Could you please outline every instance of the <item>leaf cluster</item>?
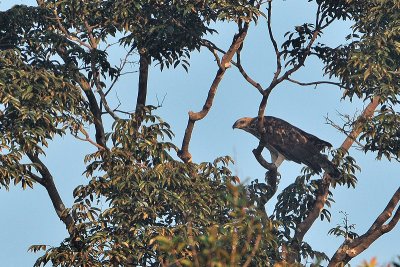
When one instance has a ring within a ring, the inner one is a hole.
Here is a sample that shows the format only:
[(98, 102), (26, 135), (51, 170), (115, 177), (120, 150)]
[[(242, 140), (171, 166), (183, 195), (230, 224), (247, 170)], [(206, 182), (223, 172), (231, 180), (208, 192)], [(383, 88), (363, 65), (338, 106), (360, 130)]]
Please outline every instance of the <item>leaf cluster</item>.
[(67, 130), (74, 132), (85, 122), (90, 121), (87, 107), (79, 89), (67, 79), (62, 76), (49, 72), (45, 69), (31, 66), (25, 63), (21, 54), (13, 50), (0, 51), (0, 102), (1, 106), (0, 117), (0, 147), (2, 151), (0, 168), (2, 173), (0, 180), (3, 186), (7, 187), (13, 178), (15, 184), (21, 181), (24, 188), (26, 184), (32, 187), (32, 182), (30, 174), (37, 166), (29, 164), (20, 164), (22, 157), (28, 153), (35, 154), (44, 154), (43, 147), (47, 147), (50, 140), (54, 139), (55, 135), (65, 135)]

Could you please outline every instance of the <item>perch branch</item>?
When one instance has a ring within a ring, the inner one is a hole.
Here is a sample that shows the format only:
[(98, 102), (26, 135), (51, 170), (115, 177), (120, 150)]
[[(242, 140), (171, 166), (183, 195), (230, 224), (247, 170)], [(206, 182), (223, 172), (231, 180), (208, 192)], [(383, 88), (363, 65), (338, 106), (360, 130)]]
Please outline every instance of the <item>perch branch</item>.
[(262, 166), (266, 169), (270, 171), (277, 172), (277, 170), (276, 165), (272, 163), (268, 163), (263, 157), (261, 153), (264, 147), (263, 142), (262, 144), (261, 140), (257, 148), (252, 151), (255, 157), (261, 166)]
[(277, 190), (278, 178), (279, 173), (278, 173), (276, 165), (272, 163), (267, 162), (261, 154), (264, 147), (263, 142), (262, 144), (261, 140), (257, 148), (252, 151), (256, 159), (261, 166), (268, 170), (265, 175), (265, 179), (267, 183), (270, 187), (271, 191), (266, 202), (275, 194)]

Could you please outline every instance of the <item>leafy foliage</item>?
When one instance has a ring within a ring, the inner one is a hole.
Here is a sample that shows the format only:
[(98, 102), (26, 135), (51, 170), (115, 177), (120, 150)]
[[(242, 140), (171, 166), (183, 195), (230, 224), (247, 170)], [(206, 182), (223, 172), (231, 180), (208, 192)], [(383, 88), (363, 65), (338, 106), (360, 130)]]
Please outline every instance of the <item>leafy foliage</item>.
[[(287, 254), (294, 254), (294, 266), (301, 266), (302, 260), (327, 261), (327, 255), (314, 249), (306, 241), (294, 239), (299, 226), (308, 218), (327, 185), (325, 177), (319, 177), (308, 167), (278, 195), (274, 211), (268, 215), (264, 207), (277, 191), (278, 179), (267, 172), (265, 181), (253, 180), (250, 185), (234, 185), (239, 179), (232, 174), (229, 168), (233, 161), (228, 157), (220, 157), (211, 162), (186, 163), (176, 160), (177, 147), (172, 143), (173, 133), (168, 124), (155, 114), (154, 107), (148, 106), (136, 113), (107, 109), (107, 95), (121, 76), (128, 57), (135, 53), (159, 64), (162, 69), (181, 65), (188, 70), (190, 53), (204, 45), (203, 38), (206, 34), (215, 34), (213, 23), (224, 22), (235, 23), (242, 34), (246, 23), (255, 22), (263, 15), (261, 8), (263, 1), (221, 0), (186, 1), (182, 0), (88, 1), (65, 1), (41, 0), (38, 7), (16, 6), (0, 14), (0, 186), (8, 189), (11, 183), (32, 187), (35, 181), (47, 189), (59, 217), (66, 225), (69, 235), (59, 246), (34, 245), (29, 249), (34, 252), (46, 250), (34, 265), (73, 266), (278, 266), (286, 264)], [(378, 160), (383, 156), (400, 160), (398, 99), (400, 35), (399, 1), (391, 0), (380, 1), (344, 0), (336, 1), (308, 0), (317, 8), (315, 21), (301, 23), (285, 35), (279, 50), (270, 32), (278, 61), (283, 58), (285, 68), (292, 68), (278, 79), (282, 66), (278, 65), (275, 79), (270, 88), (286, 79), (301, 66), (310, 55), (317, 56), (325, 65), (325, 74), (338, 78), (340, 87), (345, 88), (344, 98), (351, 100), (356, 97), (365, 100), (379, 97), (380, 109), (372, 116), (351, 124), (361, 132), (359, 139), (364, 145), (364, 152), (376, 152)], [(57, 192), (51, 175), (39, 157), (45, 156), (46, 148), (56, 135), (70, 134), (77, 137), (78, 132), (86, 136), (80, 140), (91, 142), (98, 150), (85, 157), (87, 184), (78, 186), (73, 192), (75, 201), (71, 208), (65, 208)], [(333, 161), (342, 174), (338, 179), (329, 180), (325, 199), (315, 218), (331, 221), (329, 208), (334, 201), (330, 186), (356, 187), (357, 181), (356, 172), (361, 169), (345, 149), (331, 151)], [(335, 48), (314, 42), (333, 21), (350, 19), (354, 22), (353, 31), (345, 44)], [(126, 47), (127, 54), (123, 65), (114, 67), (110, 62), (109, 47), (115, 45)], [(329, 232), (353, 240), (357, 235), (345, 216), (344, 222)], [(113, 122), (111, 128), (105, 128), (103, 115), (111, 115)], [(92, 140), (84, 127), (95, 127), (96, 141)], [(236, 66), (240, 63), (242, 44), (238, 45)], [(227, 66), (219, 66), (217, 77), (224, 72)], [(263, 102), (270, 92), (263, 91)], [(234, 35), (232, 44), (240, 37)], [(241, 73), (251, 81), (242, 68)], [(122, 113), (121, 117), (114, 115), (118, 111)]]
[(330, 234), (336, 236), (341, 236), (345, 238), (346, 240), (350, 240), (355, 238), (359, 235), (352, 230), (355, 230), (355, 224), (350, 224), (348, 218), (348, 214), (344, 212), (341, 212), (343, 216), (343, 219), (342, 223), (337, 225), (336, 227), (329, 230), (328, 234)]
[[(83, 248), (78, 251), (70, 245), (68, 238), (58, 248), (50, 248), (37, 262), (37, 267), (51, 260), (53, 265), (68, 266), (86, 264), (93, 266), (112, 266), (118, 264), (146, 265), (152, 263), (175, 260), (191, 262), (195, 258), (191, 250), (211, 249), (210, 254), (202, 260), (208, 259), (211, 254), (220, 255), (231, 242), (242, 242), (231, 239), (248, 233), (248, 240), (243, 240), (247, 252), (239, 253), (238, 257), (249, 257), (253, 249), (273, 245), (274, 238), (270, 233), (272, 226), (268, 219), (260, 217), (254, 209), (241, 199), (244, 193), (230, 183), (235, 179), (225, 165), (231, 161), (228, 157), (216, 159), (213, 163), (192, 164), (188, 165), (175, 160), (169, 155), (169, 151), (176, 149), (171, 143), (162, 141), (167, 136), (171, 136), (169, 125), (152, 115), (146, 115), (144, 123), (137, 132), (135, 117), (114, 123), (114, 132), (108, 135), (114, 145), (111, 150), (101, 150), (86, 157), (89, 162), (86, 174), (91, 179), (88, 185), (79, 186), (74, 192), (76, 199), (71, 211), (81, 235)], [(176, 248), (174, 255), (170, 253), (171, 248)], [(43, 248), (35, 246), (32, 250)]]
[(87, 107), (78, 88), (67, 79), (59, 75), (49, 72), (43, 68), (33, 67), (23, 62), (22, 54), (13, 50), (0, 51), (0, 102), (3, 107), (0, 114), (0, 148), (3, 152), (0, 158), (0, 168), (1, 172), (0, 183), (7, 188), (12, 179), (16, 185), (22, 180), (22, 187), (33, 186), (33, 181), (29, 174), (38, 167), (32, 164), (19, 164), (23, 157), (28, 153), (35, 154), (44, 154), (43, 147), (47, 147), (49, 140), (53, 139), (55, 135), (65, 135), (67, 130), (74, 132), (86, 121), (90, 121)]

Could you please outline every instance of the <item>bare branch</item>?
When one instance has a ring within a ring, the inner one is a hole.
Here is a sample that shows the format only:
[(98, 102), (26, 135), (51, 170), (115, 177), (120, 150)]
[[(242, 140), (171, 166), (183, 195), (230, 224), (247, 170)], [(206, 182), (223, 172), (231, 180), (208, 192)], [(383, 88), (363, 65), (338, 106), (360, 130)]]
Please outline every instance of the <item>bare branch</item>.
[(316, 86), (322, 84), (328, 84), (337, 86), (341, 88), (343, 88), (343, 87), (340, 83), (327, 81), (319, 81), (304, 83), (305, 82), (300, 82), (296, 80), (289, 78), (287, 78), (287, 80), (293, 83), (303, 86), (310, 86), (314, 85)]
[(115, 109), (112, 111), (127, 115), (132, 115), (133, 112), (129, 112), (116, 109)]
[(357, 120), (353, 129), (349, 136), (347, 137), (343, 143), (342, 142), (341, 148), (347, 151), (349, 150), (351, 146), (359, 135), (361, 133), (362, 129), (361, 124), (366, 120), (372, 117), (375, 110), (379, 104), (380, 100), (380, 97), (376, 96), (372, 99), (372, 100), (370, 104), (365, 108), (363, 112)]
[(257, 82), (250, 77), (244, 69), (241, 63), (241, 49), (239, 49), (236, 54), (237, 56), (237, 62), (236, 67), (237, 67), (239, 71), (246, 80), (248, 82), (253, 86), (262, 94), (263, 94), (263, 89), (260, 83)]
[(259, 164), (268, 170), (265, 175), (265, 179), (267, 183), (270, 187), (271, 191), (269, 195), (267, 200), (265, 200), (265, 203), (275, 194), (277, 190), (278, 178), (279, 173), (278, 173), (276, 165), (272, 163), (267, 162), (261, 154), (264, 147), (263, 143), (260, 140), (258, 147), (252, 151)]
[(280, 73), (282, 68), (281, 59), (281, 54), (279, 51), (277, 43), (274, 37), (271, 24), (272, 10), (272, 1), (268, 1), (268, 6), (267, 11), (268, 9), (267, 20), (267, 24), (269, 36), (271, 41), (273, 45), (276, 56), (276, 61), (277, 69), (274, 75), (273, 81), (274, 79), (275, 81), (278, 77)]
[[(342, 133), (346, 135), (346, 136), (351, 138), (350, 133), (345, 129), (334, 122), (327, 117), (326, 118), (327, 124), (331, 125), (333, 127)], [(353, 140), (359, 147), (360, 145), (360, 149), (361, 148), (365, 147), (357, 140), (355, 139)]]
[[(253, 86), (262, 94), (263, 90), (262, 86), (251, 78), (244, 69), (241, 63), (241, 50), (242, 46), (241, 46), (236, 53), (237, 58), (237, 62), (236, 62), (232, 60), (230, 62), (233, 66), (237, 67), (239, 71), (246, 80), (247, 81)], [(213, 53), (219, 67), (221, 67), (220, 62), (219, 56), (216, 53), (216, 51), (220, 52), (224, 54), (226, 53), (225, 51), (219, 48), (213, 43), (212, 42), (205, 39), (202, 40), (202, 45), (206, 47)]]
[(266, 169), (270, 171), (277, 172), (277, 168), (275, 164), (267, 162), (263, 157), (261, 153), (264, 147), (263, 142), (262, 144), (261, 140), (257, 148), (252, 151), (255, 157), (261, 166), (262, 166)]
[(207, 40), (202, 40), (202, 45), (209, 49), (209, 50), (214, 56), (216, 61), (219, 68), (222, 68), (221, 63), (221, 61), (217, 53), (217, 51), (224, 53), (225, 53), (222, 49), (217, 50), (217, 47), (211, 42)]
[(102, 85), (98, 84), (98, 88), (97, 91), (100, 96), (101, 100), (101, 104), (103, 104), (105, 109), (110, 116), (115, 120), (119, 120), (120, 119), (119, 116), (118, 117), (109, 106), (105, 95), (101, 88), (101, 86)]
[[(358, 237), (351, 240), (345, 240), (341, 246), (338, 249), (330, 261), (328, 267), (332, 267), (347, 264), (350, 260), (358, 255), (368, 248), (375, 241), (384, 234), (392, 230), (399, 221), (400, 219), (400, 206), (398, 206), (400, 199), (400, 186), (390, 200), (385, 208), (382, 212), (377, 218), (366, 233)], [(396, 211), (393, 216), (393, 210), (397, 207)], [(389, 223), (385, 224), (390, 218), (392, 218)]]
[(132, 47), (127, 53), (124, 58), (125, 59), (121, 60), (120, 66), (118, 68), (118, 72), (114, 78), (110, 86), (105, 93), (105, 95), (106, 97), (115, 85), (116, 83), (122, 75), (133, 73), (137, 73), (139, 71), (131, 71), (122, 73), (122, 71), (127, 63), (128, 63), (128, 57), (131, 55), (134, 48)]
[(212, 52), (214, 51), (212, 50), (215, 50), (223, 54), (227, 54), (225, 53), (227, 52), (222, 49), (218, 47), (212, 42), (206, 39), (202, 39), (201, 41), (201, 45), (204, 46)]
[(279, 76), (282, 68), (281, 64), (280, 53), (278, 50), (276, 42), (272, 35), (271, 22), (271, 10), (272, 6), (271, 1), (268, 1), (268, 28), (270, 33), (270, 37), (274, 45), (274, 49), (276, 54), (277, 64), (277, 68), (273, 78), (269, 86), (264, 90), (262, 99), (259, 106), (258, 117), (258, 127), (261, 134), (263, 135), (265, 131), (263, 125), (265, 111), (269, 96), (273, 89), (279, 84), (283, 81), (287, 79), (292, 74), (298, 70), (303, 66), (306, 59), (309, 55), (311, 50), (312, 45), (317, 38), (319, 34), (318, 30), (315, 31), (306, 48), (304, 54), (303, 58), (300, 59), (297, 65), (292, 68), (288, 70), (280, 77)]
[(220, 66), (213, 81), (209, 90), (207, 98), (203, 107), (201, 111), (197, 112), (189, 111), (189, 116), (188, 123), (186, 128), (181, 150), (178, 152), (178, 156), (185, 162), (191, 162), (192, 158), (189, 152), (189, 147), (190, 141), (194, 126), (196, 121), (203, 119), (208, 113), (211, 108), (216, 92), (221, 81), (226, 71), (226, 69), (230, 67), (230, 63), (233, 57), (242, 44), (247, 34), (249, 23), (250, 22), (246, 22), (242, 30), (234, 37), (231, 45), (229, 49), (222, 58)]

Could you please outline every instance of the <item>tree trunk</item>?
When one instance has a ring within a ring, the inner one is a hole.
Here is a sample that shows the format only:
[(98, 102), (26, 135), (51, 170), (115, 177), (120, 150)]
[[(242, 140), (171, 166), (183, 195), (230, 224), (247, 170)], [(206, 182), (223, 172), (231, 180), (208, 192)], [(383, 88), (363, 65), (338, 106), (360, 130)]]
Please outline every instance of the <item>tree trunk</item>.
[(144, 52), (139, 52), (140, 56), (139, 64), (139, 76), (138, 91), (136, 107), (136, 113), (140, 112), (142, 109), (146, 104), (147, 91), (148, 73), (150, 62), (150, 57)]

